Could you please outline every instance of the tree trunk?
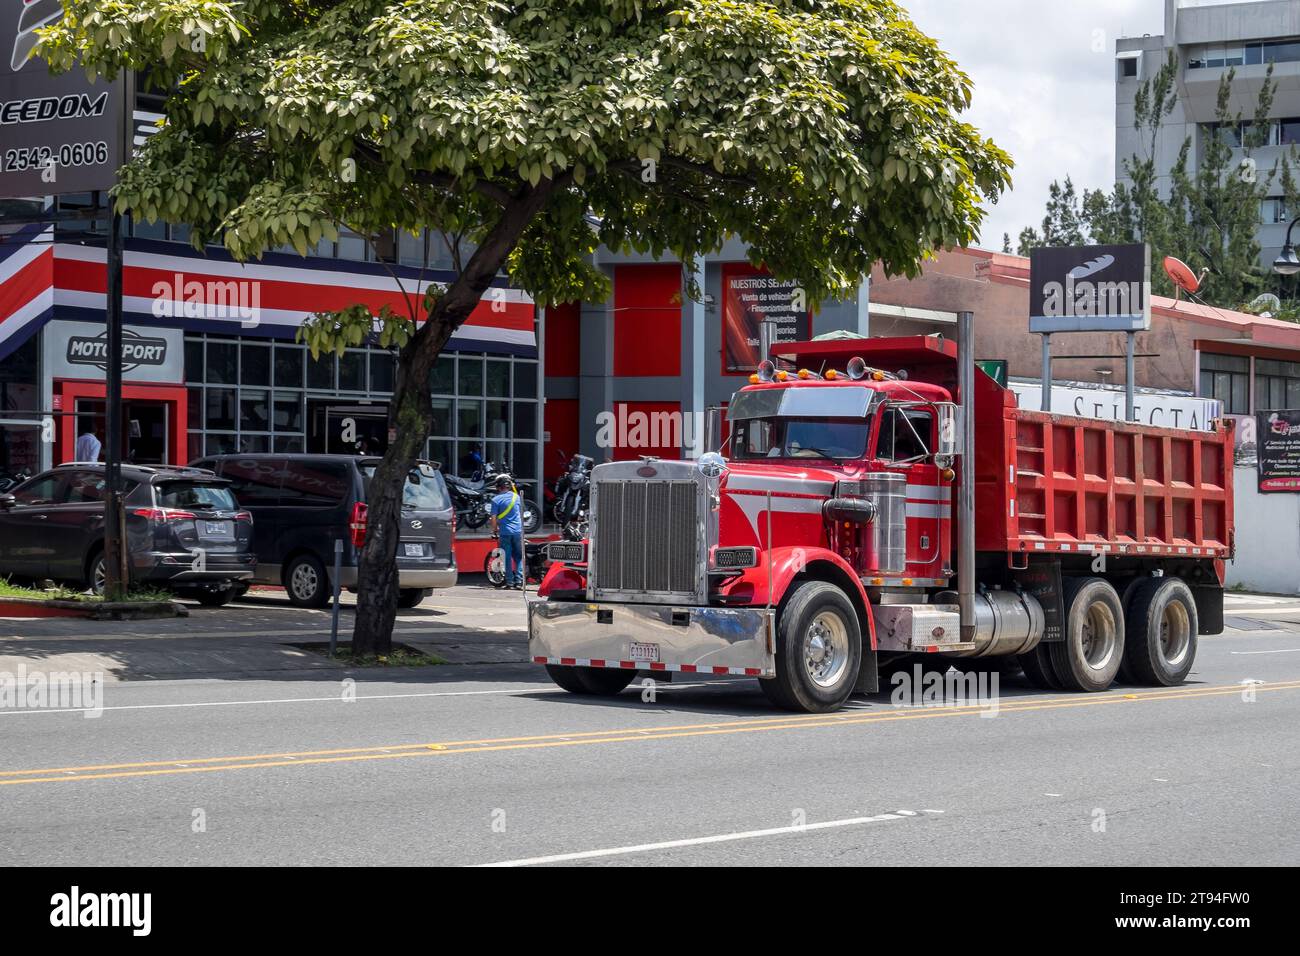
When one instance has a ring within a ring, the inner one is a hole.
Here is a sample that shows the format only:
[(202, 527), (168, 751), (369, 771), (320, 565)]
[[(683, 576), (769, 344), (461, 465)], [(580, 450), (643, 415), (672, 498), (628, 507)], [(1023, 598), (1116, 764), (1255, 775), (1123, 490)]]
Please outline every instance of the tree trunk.
[(433, 421), (429, 377), (434, 363), (454, 331), (468, 318), (498, 274), (522, 233), (557, 187), (568, 184), (571, 172), (515, 195), (505, 206), (501, 218), (477, 248), (462, 272), (438, 301), (424, 323), (401, 350), (388, 424), (396, 433), (368, 487), (367, 537), (358, 562), (358, 598), (351, 650), (357, 655), (381, 655), (391, 651), (399, 588), (396, 553), (400, 537), (401, 507), (406, 479), (416, 460), (423, 454)]

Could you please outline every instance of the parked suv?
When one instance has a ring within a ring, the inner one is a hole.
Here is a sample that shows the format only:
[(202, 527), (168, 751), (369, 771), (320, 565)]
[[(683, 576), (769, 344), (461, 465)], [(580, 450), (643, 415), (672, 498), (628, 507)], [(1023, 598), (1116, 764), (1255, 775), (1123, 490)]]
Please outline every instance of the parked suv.
[[(255, 516), (253, 550), (258, 557), (257, 582), (284, 585), (291, 603), (303, 607), (323, 607), (330, 601), (335, 540), (343, 540), (340, 587), (356, 588), (358, 554), (365, 537), (368, 484), (381, 460), (376, 457), (320, 454), (246, 454), (213, 456), (194, 462), (228, 479), (240, 504)], [(397, 554), (401, 607), (414, 607), (435, 588), (454, 586), (457, 575), (453, 544), (453, 508), (439, 466), (421, 461), (411, 472), (405, 486), (401, 533)]]
[[(227, 482), (208, 471), (179, 467), (122, 465), (129, 582), (165, 586), (211, 606), (219, 606), (245, 591), (257, 565), (250, 548), (253, 529), (251, 514), (238, 506)], [(70, 463), (36, 475), (0, 497), (0, 574), (26, 579), (52, 579), (101, 592), (105, 581), (104, 530), (106, 492), (105, 465)]]

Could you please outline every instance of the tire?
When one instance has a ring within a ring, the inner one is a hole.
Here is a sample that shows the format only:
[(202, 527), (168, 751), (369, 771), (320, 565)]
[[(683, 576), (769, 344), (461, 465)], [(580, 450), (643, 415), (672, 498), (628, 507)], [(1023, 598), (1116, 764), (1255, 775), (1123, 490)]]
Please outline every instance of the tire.
[(785, 709), (813, 713), (833, 711), (841, 707), (853, 692), (861, 663), (861, 629), (854, 607), (842, 590), (827, 582), (807, 581), (798, 585), (785, 601), (777, 622), (776, 677), (759, 681), (764, 693), (772, 703)]
[(1086, 692), (1105, 691), (1115, 679), (1124, 654), (1125, 624), (1121, 599), (1113, 586), (1101, 577), (1067, 578), (1064, 583), (1065, 615), (1065, 640), (1048, 645), (1052, 671), (1064, 690)]
[(1058, 691), (1064, 689), (1057, 679), (1052, 666), (1049, 649), (1051, 645), (1040, 644), (1032, 650), (1017, 656), (1017, 660), (1023, 671), (1026, 680), (1039, 690)]
[(235, 597), (235, 590), (229, 588), (221, 591), (200, 590), (194, 596), (199, 604), (206, 607), (221, 607), (229, 603)]
[(587, 696), (613, 696), (625, 689), (637, 673), (630, 669), (614, 669), (553, 665), (547, 664), (546, 669), (553, 682), (570, 693)]
[(106, 577), (105, 551), (101, 548), (97, 548), (92, 554), (87, 562), (86, 585), (88, 590), (97, 595), (103, 595)]
[(489, 517), (487, 504), (476, 502), (469, 507), (466, 511), (463, 518), (463, 522), (468, 529), (476, 530), (484, 526), (487, 522)]
[(484, 571), (489, 583), (494, 587), (499, 589), (504, 587), (507, 579), (506, 572), (506, 563), (504, 552), (501, 548), (494, 548), (485, 558)]
[(522, 530), (525, 535), (536, 533), (541, 524), (541, 515), (535, 506), (530, 503), (524, 503), (521, 518)]
[(304, 608), (322, 608), (329, 604), (331, 594), (329, 581), (323, 563), (312, 554), (298, 555), (291, 561), (284, 574), (283, 582), (291, 604)]
[(399, 589), (398, 607), (408, 609), (415, 608), (426, 598), (431, 595), (433, 589), (413, 588)]
[(1126, 625), (1126, 644), (1124, 654), (1127, 671), (1135, 682), (1153, 686), (1176, 686), (1184, 682), (1193, 665), (1197, 649), (1199, 624), (1194, 597), (1188, 585), (1178, 577), (1162, 577), (1143, 582), (1133, 594), (1129, 604)]

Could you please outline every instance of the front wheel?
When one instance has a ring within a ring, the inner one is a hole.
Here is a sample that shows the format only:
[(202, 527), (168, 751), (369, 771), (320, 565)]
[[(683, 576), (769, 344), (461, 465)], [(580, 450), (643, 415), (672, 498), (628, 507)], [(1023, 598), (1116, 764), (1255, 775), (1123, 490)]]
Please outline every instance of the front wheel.
[(759, 681), (764, 693), (774, 704), (785, 709), (814, 713), (836, 710), (846, 702), (855, 687), (861, 662), (861, 629), (855, 609), (842, 590), (826, 582), (808, 581), (799, 585), (787, 600), (778, 620), (775, 677)]
[(489, 516), (489, 506), (484, 503), (477, 503), (470, 506), (464, 513), (462, 521), (468, 529), (475, 530), (480, 528), (487, 523)]
[(616, 669), (553, 665), (547, 664), (546, 670), (553, 681), (563, 689), (575, 694), (589, 696), (613, 696), (625, 689), (635, 676), (636, 672), (630, 669)]

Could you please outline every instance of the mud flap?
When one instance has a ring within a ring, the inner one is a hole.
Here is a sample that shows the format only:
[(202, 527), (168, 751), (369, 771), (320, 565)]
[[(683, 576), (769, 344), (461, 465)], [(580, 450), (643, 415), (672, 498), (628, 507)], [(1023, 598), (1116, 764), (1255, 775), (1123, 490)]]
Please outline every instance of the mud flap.
[(879, 692), (879, 678), (877, 664), (877, 654), (876, 650), (864, 647), (862, 653), (859, 673), (853, 694), (862, 695), (872, 695)]

